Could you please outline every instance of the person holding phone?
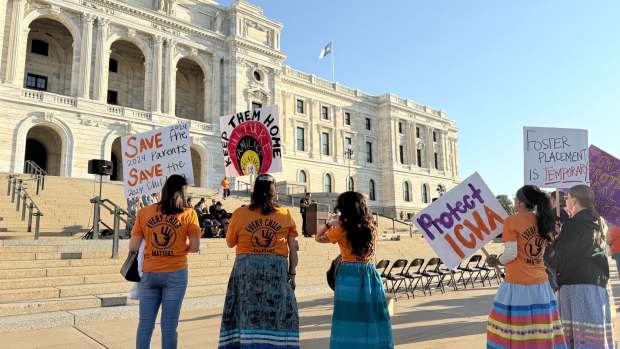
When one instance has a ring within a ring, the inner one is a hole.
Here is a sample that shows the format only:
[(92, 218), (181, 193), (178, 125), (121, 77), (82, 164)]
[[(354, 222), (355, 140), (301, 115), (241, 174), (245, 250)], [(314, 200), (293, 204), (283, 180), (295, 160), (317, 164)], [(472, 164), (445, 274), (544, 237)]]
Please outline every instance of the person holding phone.
[(393, 348), (392, 328), (383, 286), (381, 278), (374, 265), (374, 259), (377, 240), (377, 230), (373, 220), (372, 213), (368, 206), (364, 195), (350, 191), (342, 194), (338, 197), (336, 209), (340, 214), (331, 216), (326, 225), (319, 232), (314, 239), (321, 243), (338, 243), (342, 259), (336, 277), (330, 344), (331, 349), (347, 348), (384, 349)]

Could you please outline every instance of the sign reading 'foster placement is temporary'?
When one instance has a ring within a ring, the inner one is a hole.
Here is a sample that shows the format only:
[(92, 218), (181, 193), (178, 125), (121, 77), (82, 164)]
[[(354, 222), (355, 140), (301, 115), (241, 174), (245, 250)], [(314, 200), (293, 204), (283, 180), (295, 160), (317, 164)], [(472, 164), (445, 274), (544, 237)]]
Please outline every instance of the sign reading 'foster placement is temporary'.
[(524, 127), (524, 184), (536, 185), (543, 188), (569, 188), (575, 185), (588, 183), (588, 139), (587, 130), (575, 129), (530, 127)]
[(191, 159), (191, 141), (188, 123), (181, 123), (142, 133), (123, 137), (121, 141), (122, 145), (123, 175), (125, 194), (127, 198), (131, 198), (160, 192), (167, 178), (173, 174), (183, 175), (187, 180), (189, 185), (193, 185), (193, 171)]
[(504, 220), (507, 214), (478, 173), (475, 173), (415, 216), (414, 223), (435, 252), (450, 269), (456, 268), (462, 260), (470, 256), (502, 232)]

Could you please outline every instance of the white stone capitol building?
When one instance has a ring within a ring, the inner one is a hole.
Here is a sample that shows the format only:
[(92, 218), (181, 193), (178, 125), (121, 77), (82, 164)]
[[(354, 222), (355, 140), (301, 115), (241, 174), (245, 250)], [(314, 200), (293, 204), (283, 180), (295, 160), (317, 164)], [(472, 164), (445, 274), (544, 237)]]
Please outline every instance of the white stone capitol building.
[(442, 111), (390, 94), (375, 96), (298, 71), (284, 64), (286, 56), (280, 49), (282, 24), (264, 16), (261, 9), (245, 1), (237, 1), (227, 7), (208, 0), (0, 0), (0, 133), (3, 137), (0, 152), (0, 172), (22, 172), (25, 160), (34, 160), (51, 175), (92, 178), (87, 172), (87, 160), (99, 158), (111, 160), (117, 166), (113, 181), (122, 177), (119, 137), (191, 119), (192, 155), (197, 186), (216, 188), (223, 175), (223, 159), (218, 131), (218, 117), (262, 105), (278, 104), (284, 130), (283, 172), (275, 176), (290, 188), (305, 188), (311, 192), (341, 192), (351, 188), (367, 194), (373, 207), (387, 214), (405, 215), (420, 209), (437, 196), (440, 188), (451, 189), (459, 180), (456, 124)]

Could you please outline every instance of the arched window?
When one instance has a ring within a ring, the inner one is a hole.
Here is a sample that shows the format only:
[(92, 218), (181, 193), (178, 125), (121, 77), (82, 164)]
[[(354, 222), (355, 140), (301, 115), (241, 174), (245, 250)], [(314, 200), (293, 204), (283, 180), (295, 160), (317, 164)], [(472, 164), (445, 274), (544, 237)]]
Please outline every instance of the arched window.
[(307, 176), (305, 171), (303, 170), (299, 170), (297, 178), (297, 182), (300, 184), (306, 184), (307, 182)]
[(332, 191), (332, 178), (330, 174), (325, 174), (323, 180), (323, 191), (327, 193), (333, 192)]
[(348, 177), (347, 182), (347, 190), (350, 191), (354, 191), (354, 181), (352, 177)]
[(428, 203), (430, 202), (429, 191), (429, 185), (427, 184), (423, 184), (422, 187), (422, 199), (423, 203)]
[(411, 201), (411, 195), (409, 182), (405, 181), (403, 187), (403, 195), (404, 201), (409, 202)]
[(375, 184), (374, 180), (371, 179), (369, 183), (369, 198), (371, 201), (375, 201), (376, 199), (375, 188)]

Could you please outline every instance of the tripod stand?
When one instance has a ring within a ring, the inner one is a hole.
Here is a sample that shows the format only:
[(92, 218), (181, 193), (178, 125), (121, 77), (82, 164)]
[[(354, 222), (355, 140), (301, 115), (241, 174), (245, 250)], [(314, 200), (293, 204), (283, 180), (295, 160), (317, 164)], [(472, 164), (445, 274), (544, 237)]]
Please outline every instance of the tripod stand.
[(89, 201), (93, 204), (93, 224), (87, 233), (83, 235), (82, 239), (99, 239), (100, 233), (100, 224), (104, 225), (108, 230), (113, 230), (101, 220), (101, 214), (102, 192), (102, 181), (103, 175), (99, 175), (99, 195)]

